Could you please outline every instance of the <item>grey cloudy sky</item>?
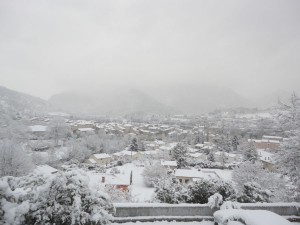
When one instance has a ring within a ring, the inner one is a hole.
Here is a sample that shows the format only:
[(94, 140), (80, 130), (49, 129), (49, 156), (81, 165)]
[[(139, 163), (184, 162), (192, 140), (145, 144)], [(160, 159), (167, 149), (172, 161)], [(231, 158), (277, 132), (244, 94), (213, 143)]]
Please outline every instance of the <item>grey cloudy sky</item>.
[(291, 90), (300, 88), (300, 0), (229, 0), (225, 1), (203, 0), (124, 0), (106, 1), (94, 0), (84, 1), (72, 0), (68, 1), (60, 0), (0, 0), (0, 85), (47, 99), (53, 94), (70, 89), (92, 89), (104, 85), (121, 84), (128, 85), (151, 86), (178, 83), (191, 83), (196, 84), (211, 83), (226, 86), (244, 95), (263, 94), (281, 89)]

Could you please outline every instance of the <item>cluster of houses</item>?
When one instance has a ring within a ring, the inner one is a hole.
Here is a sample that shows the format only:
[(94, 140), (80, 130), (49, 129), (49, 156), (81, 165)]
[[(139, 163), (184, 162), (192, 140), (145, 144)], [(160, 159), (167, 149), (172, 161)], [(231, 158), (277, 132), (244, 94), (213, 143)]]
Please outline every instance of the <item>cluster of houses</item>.
[(259, 156), (259, 159), (262, 163), (264, 168), (270, 171), (275, 171), (275, 159), (274, 154), (279, 151), (280, 151), (280, 147), (285, 138), (284, 138), (277, 136), (271, 136), (263, 135), (261, 140), (255, 139), (250, 139), (247, 141), (254, 143), (254, 144)]

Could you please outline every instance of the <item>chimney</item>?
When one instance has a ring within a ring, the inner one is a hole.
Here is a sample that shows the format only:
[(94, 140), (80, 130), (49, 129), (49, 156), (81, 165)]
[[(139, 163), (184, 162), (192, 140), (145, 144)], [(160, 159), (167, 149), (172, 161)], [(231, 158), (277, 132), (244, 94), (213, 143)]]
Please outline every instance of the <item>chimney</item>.
[(105, 183), (105, 177), (103, 175), (102, 178), (101, 182), (104, 183)]

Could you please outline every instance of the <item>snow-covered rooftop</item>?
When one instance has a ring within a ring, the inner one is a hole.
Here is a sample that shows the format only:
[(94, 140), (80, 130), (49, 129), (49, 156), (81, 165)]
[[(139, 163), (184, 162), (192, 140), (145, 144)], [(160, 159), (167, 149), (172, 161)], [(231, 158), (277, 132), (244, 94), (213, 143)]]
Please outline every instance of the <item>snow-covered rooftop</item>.
[(196, 178), (195, 180), (200, 178), (211, 179), (217, 179), (220, 177), (213, 171), (200, 171), (193, 169), (190, 170), (186, 169), (177, 169), (175, 172), (175, 176), (178, 177)]
[(47, 126), (41, 125), (32, 125), (34, 126), (29, 126), (29, 128), (30, 128), (32, 132), (45, 132), (47, 130)]
[(95, 130), (92, 128), (79, 128), (78, 130), (81, 132), (91, 132)]
[(105, 153), (100, 153), (102, 154), (94, 154), (94, 157), (98, 159), (101, 159), (110, 158), (111, 156)]
[(177, 167), (177, 162), (175, 161), (169, 161), (161, 160), (161, 165), (164, 166), (173, 166)]
[(50, 166), (46, 165), (39, 165), (41, 166), (37, 166), (35, 170), (36, 171), (42, 172), (44, 174), (50, 175), (57, 172), (58, 170)]

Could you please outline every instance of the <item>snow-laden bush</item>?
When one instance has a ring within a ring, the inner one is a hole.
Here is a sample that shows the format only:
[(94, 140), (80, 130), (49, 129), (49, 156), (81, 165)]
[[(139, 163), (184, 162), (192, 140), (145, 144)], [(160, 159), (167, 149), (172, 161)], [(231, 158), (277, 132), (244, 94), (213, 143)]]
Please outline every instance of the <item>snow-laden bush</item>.
[(156, 184), (155, 194), (154, 198), (160, 202), (165, 203), (173, 204), (184, 203), (187, 201), (187, 189), (176, 181), (176, 179), (168, 178), (167, 178)]
[(224, 200), (227, 200), (234, 199), (236, 194), (231, 184), (220, 180), (211, 180), (201, 179), (190, 185), (188, 187), (188, 197), (189, 195), (188, 202), (191, 203), (197, 203), (204, 204), (208, 202), (208, 198), (216, 193), (218, 193), (222, 196)]
[(59, 172), (54, 175), (48, 176), (36, 172), (24, 177), (3, 177), (0, 181), (0, 204), (1, 208), (0, 215), (2, 214), (0, 224), (15, 225), (21, 224), (40, 225), (50, 225), (54, 224), (59, 225), (70, 225), (85, 224), (100, 225), (108, 223), (109, 216), (108, 212), (113, 209), (112, 205), (107, 195), (95, 190), (90, 189), (88, 185), (89, 181), (87, 176), (82, 170), (74, 170), (76, 171)]
[(241, 207), (239, 203), (234, 201), (235, 202), (231, 201), (227, 201), (223, 202), (223, 203), (220, 208), (220, 210), (233, 209), (240, 209)]
[(223, 196), (218, 193), (215, 193), (215, 194), (209, 197), (208, 200), (208, 205), (211, 209), (215, 208), (219, 208), (222, 205), (223, 201)]
[(155, 183), (160, 182), (164, 179), (166, 179), (168, 175), (167, 173), (167, 169), (159, 164), (160, 163), (157, 163), (153, 165), (146, 166), (143, 172), (143, 176), (145, 185), (148, 187), (154, 187)]

